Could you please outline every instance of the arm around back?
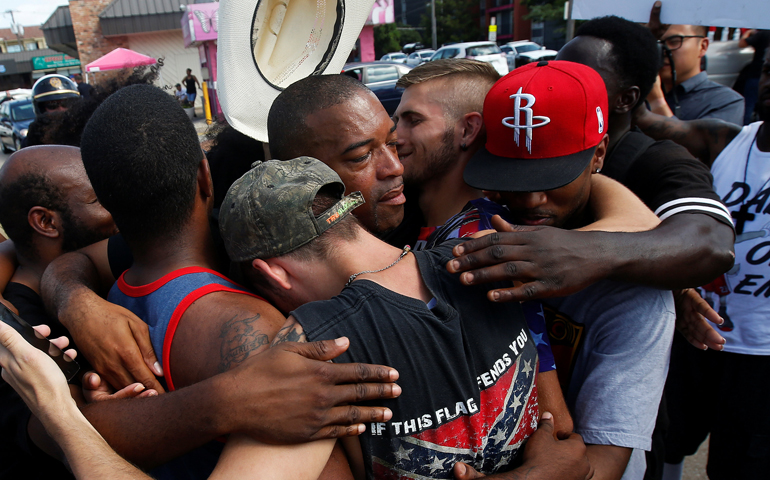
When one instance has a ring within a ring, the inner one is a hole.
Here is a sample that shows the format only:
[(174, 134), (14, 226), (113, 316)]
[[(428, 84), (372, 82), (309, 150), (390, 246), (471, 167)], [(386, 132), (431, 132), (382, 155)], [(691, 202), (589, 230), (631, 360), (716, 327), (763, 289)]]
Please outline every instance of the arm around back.
[(75, 252), (66, 253), (50, 263), (41, 280), (41, 295), (49, 312), (56, 316), (69, 330), (82, 353), (102, 376), (117, 390), (138, 381), (148, 388), (163, 392), (163, 388), (156, 378), (162, 371), (153, 351), (146, 324), (127, 310), (104, 300), (97, 292), (106, 293), (114, 281), (109, 266), (107, 251), (108, 239)]

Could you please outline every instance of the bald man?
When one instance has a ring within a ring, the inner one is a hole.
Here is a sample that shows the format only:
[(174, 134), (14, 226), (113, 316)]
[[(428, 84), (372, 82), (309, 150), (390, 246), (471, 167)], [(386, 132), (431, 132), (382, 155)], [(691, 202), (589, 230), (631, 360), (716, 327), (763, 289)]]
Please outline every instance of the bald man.
[[(111, 216), (98, 202), (84, 169), (79, 148), (66, 146), (38, 146), (26, 148), (12, 155), (0, 170), (0, 221), (16, 247), (18, 268), (2, 295), (19, 310), (19, 315), (33, 325), (48, 323), (59, 337), (66, 332), (60, 324), (46, 314), (39, 292), (42, 273), (51, 261), (66, 252), (75, 250), (116, 233), (116, 228)], [(59, 478), (69, 478), (69, 474), (63, 466), (43, 453), (39, 448), (49, 449), (42, 425), (32, 420), (30, 411), (8, 385), (2, 382), (0, 388), (0, 478), (25, 478), (49, 476)]]

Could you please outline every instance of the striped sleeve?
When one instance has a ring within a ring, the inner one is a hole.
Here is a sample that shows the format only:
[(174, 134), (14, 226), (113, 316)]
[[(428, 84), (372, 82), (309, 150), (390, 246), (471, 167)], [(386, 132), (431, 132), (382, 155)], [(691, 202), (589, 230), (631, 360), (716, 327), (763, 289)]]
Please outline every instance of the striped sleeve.
[(680, 213), (703, 213), (714, 217), (719, 220), (732, 226), (733, 225), (730, 212), (722, 202), (713, 199), (694, 197), (687, 197), (669, 201), (656, 209), (655, 213), (662, 221), (673, 215)]
[(670, 141), (655, 142), (630, 168), (624, 182), (662, 221), (676, 214), (705, 214), (734, 229), (730, 212), (713, 189), (713, 178), (708, 167), (694, 157), (684, 148)]

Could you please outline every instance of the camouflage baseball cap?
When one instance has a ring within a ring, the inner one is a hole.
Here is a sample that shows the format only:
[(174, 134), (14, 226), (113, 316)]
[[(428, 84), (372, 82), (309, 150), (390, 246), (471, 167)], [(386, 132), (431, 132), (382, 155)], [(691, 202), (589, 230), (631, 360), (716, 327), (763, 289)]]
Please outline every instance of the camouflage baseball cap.
[[(292, 160), (259, 162), (231, 186), (220, 208), (219, 221), (220, 229), (228, 255), (232, 261), (237, 262), (260, 258), (272, 258), (286, 254), (306, 244), (340, 221), (365, 200), (359, 191), (344, 197), (345, 187), (337, 173), (320, 161), (309, 157), (300, 157)], [(341, 200), (318, 217), (313, 216), (312, 204), (319, 190), (328, 185), (332, 185)]]

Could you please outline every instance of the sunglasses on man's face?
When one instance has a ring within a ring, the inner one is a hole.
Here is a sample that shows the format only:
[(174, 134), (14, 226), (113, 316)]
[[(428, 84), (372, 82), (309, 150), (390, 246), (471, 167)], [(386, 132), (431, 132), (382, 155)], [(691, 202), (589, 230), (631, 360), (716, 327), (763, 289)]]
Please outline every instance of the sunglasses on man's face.
[(684, 39), (689, 38), (706, 38), (705, 36), (699, 35), (673, 35), (660, 40), (659, 39), (658, 43), (662, 44), (671, 51), (679, 49), (683, 45)]
[(74, 99), (67, 99), (53, 100), (40, 103), (39, 108), (41, 112), (52, 111), (58, 110), (63, 108), (66, 109), (70, 107)]

